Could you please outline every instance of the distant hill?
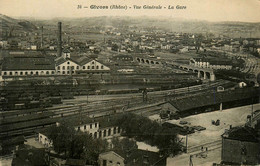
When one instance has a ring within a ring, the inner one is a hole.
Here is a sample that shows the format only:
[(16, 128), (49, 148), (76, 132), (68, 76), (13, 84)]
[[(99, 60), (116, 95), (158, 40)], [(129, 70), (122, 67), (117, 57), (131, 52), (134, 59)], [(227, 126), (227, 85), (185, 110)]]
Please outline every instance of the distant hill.
[(26, 20), (21, 20), (12, 18), (5, 15), (0, 14), (0, 26), (1, 30), (4, 34), (6, 32), (10, 33), (9, 32), (14, 30), (17, 31), (25, 31), (30, 32), (35, 30), (38, 28), (35, 25), (30, 22)]
[[(244, 37), (245, 38), (260, 38), (260, 23), (236, 22), (212, 22), (200, 20), (191, 20), (179, 18), (163, 17), (152, 17), (144, 16), (140, 17), (120, 16), (102, 16), (100, 17), (96, 17), (74, 18), (64, 18), (48, 20), (44, 21), (41, 23), (52, 24), (56, 26), (58, 21), (62, 21), (66, 26), (72, 29), (76, 29), (81, 27), (102, 26), (110, 26), (117, 27), (121, 26), (127, 27), (131, 27), (135, 26), (141, 28), (151, 28), (155, 27), (166, 30), (174, 32), (202, 33), (211, 33), (216, 35), (214, 36), (222, 35), (234, 38)], [(63, 28), (66, 29), (66, 27)]]

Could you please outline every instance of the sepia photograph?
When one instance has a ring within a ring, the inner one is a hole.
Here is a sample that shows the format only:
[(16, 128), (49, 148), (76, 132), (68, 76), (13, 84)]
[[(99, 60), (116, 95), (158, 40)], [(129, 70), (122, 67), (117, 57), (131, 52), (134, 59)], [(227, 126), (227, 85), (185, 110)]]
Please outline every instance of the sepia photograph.
[(256, 166), (260, 164), (260, 0), (0, 0), (0, 166), (241, 166)]

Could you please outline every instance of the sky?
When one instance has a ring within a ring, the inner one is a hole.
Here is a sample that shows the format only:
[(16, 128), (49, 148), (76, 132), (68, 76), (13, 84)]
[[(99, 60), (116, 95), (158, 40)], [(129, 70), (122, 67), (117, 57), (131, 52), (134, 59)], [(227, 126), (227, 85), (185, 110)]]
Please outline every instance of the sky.
[[(12, 17), (30, 17), (44, 19), (49, 19), (63, 17), (76, 18), (81, 17), (104, 16), (157, 16), (161, 17), (165, 16), (174, 18), (193, 19), (211, 21), (215, 22), (218, 21), (230, 21), (253, 22), (260, 22), (260, 0), (0, 0), (0, 13)], [(90, 5), (104, 6), (117, 5), (128, 6), (127, 10), (116, 9), (112, 10), (98, 9), (90, 9)], [(133, 9), (133, 5), (160, 5), (167, 8), (165, 9), (158, 10), (144, 9)], [(186, 6), (186, 10), (168, 9), (169, 4), (171, 6)], [(87, 6), (88, 8), (77, 9), (77, 5)], [(132, 6), (132, 10), (128, 8)]]

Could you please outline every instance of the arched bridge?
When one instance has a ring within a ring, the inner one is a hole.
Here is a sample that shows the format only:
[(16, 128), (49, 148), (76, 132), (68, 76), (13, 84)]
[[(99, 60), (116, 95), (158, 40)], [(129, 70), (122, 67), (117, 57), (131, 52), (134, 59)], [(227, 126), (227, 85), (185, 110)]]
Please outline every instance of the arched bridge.
[(215, 75), (213, 71), (213, 69), (207, 68), (201, 68), (193, 66), (183, 64), (172, 62), (163, 62), (159, 61), (156, 59), (151, 59), (139, 57), (136, 57), (135, 59), (138, 63), (147, 65), (151, 66), (162, 65), (160, 66), (165, 65), (173, 67), (178, 68), (189, 71), (196, 73), (197, 73), (198, 77), (198, 78), (205, 79), (205, 80), (208, 79), (211, 81), (215, 81), (216, 80)]
[(182, 64), (176, 63), (172, 63), (166, 62), (167, 65), (170, 66), (179, 68), (185, 70), (193, 72), (198, 74), (198, 78), (207, 79), (209, 79), (211, 81), (215, 81), (216, 79), (213, 69), (207, 68), (201, 68), (193, 66)]
[(135, 60), (139, 63), (151, 65), (162, 65), (162, 62), (159, 61), (155, 59), (150, 59), (146, 58), (136, 57)]

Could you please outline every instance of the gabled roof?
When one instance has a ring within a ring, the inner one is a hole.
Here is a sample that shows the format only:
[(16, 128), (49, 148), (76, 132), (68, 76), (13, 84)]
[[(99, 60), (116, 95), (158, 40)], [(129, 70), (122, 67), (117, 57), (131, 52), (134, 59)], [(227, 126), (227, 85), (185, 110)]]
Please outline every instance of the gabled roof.
[(240, 89), (232, 90), (221, 92), (208, 92), (204, 94), (201, 94), (190, 96), (185, 97), (171, 100), (169, 103), (174, 106), (174, 107), (180, 111), (184, 111), (196, 108), (218, 104), (222, 102), (238, 101), (239, 100), (255, 97), (259, 96), (259, 89), (255, 88), (243, 88), (245, 89)]
[(85, 166), (86, 164), (86, 160), (82, 159), (67, 159), (65, 165), (68, 166)]
[(80, 65), (86, 65), (84, 64), (88, 63), (93, 60), (94, 59), (92, 59), (88, 57), (83, 56), (83, 57), (78, 58), (77, 61)]
[(47, 156), (46, 155), (45, 149), (39, 149), (34, 148), (30, 149), (22, 149), (17, 151), (16, 153), (16, 157), (14, 159), (13, 157), (12, 165), (18, 166), (19, 165), (33, 166), (37, 165), (46, 166), (48, 165), (48, 163), (46, 159)]
[(122, 159), (123, 160), (125, 160), (124, 157), (123, 157), (119, 154), (113, 151), (109, 151), (107, 152), (101, 153), (100, 156), (104, 156), (110, 154), (112, 154)]
[(15, 70), (55, 70), (55, 64), (53, 59), (49, 57), (43, 57), (45, 56), (39, 57), (31, 57), (27, 56), (29, 57), (12, 57), (4, 58), (2, 66), (2, 70), (4, 71)]
[(80, 64), (78, 62), (71, 58), (67, 58), (59, 57), (55, 59), (55, 62), (57, 66), (64, 63), (64, 62), (68, 61), (68, 60), (73, 62), (77, 64)]
[(91, 118), (85, 115), (80, 115), (82, 116), (65, 117), (59, 121), (58, 121), (59, 123), (69, 125), (75, 127), (80, 125), (84, 125), (92, 123), (94, 123), (94, 119)]
[(246, 127), (247, 126), (243, 127), (236, 127), (232, 128), (222, 135), (224, 138), (228, 138), (229, 139), (242, 141), (249, 142), (259, 142), (258, 139), (259, 136), (257, 135), (257, 131), (250, 127)]
[(133, 149), (133, 150), (126, 152), (127, 151), (118, 150), (105, 152), (100, 154), (102, 156), (111, 153), (121, 158), (125, 161), (125, 165), (128, 166), (134, 166), (153, 165), (158, 165), (162, 166), (166, 165), (166, 158), (160, 157), (160, 156), (158, 152), (154, 152), (143, 150), (137, 149)]

